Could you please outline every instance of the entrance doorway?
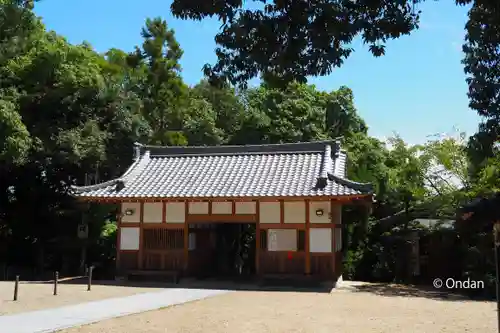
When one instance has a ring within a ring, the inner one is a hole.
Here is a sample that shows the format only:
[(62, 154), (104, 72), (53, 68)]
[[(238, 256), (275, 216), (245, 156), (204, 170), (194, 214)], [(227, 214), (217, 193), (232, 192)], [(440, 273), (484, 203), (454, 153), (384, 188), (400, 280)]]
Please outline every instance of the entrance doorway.
[(210, 277), (217, 278), (244, 279), (250, 277), (255, 274), (255, 257), (256, 253), (255, 228), (255, 224), (241, 223), (213, 223), (209, 227), (205, 225), (203, 229), (199, 229), (194, 226), (189, 232), (196, 234), (196, 246), (189, 254), (190, 271), (196, 276), (202, 278), (206, 278)]

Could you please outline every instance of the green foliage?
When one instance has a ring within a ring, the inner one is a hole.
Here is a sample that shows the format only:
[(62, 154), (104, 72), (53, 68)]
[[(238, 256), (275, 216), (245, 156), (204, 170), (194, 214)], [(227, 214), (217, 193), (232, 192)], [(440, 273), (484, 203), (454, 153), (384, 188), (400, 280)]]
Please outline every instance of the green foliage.
[(116, 238), (117, 226), (115, 222), (112, 222), (108, 220), (106, 220), (103, 225), (101, 230), (101, 234), (100, 235), (101, 239), (108, 239), (113, 237)]
[(498, 120), (500, 116), (500, 67), (499, 63), (500, 53), (500, 10), (497, 1), (474, 1), (472, 7), (469, 12), (469, 19), (466, 25), (466, 39), (463, 48), (465, 55), (463, 62), (465, 71), (469, 76), (467, 80), (469, 87), (468, 95), (470, 100), (469, 106), (487, 119), (496, 119), (498, 128)]
[(173, 14), (178, 18), (199, 20), (214, 16), (222, 22), (221, 31), (214, 37), (218, 46), (216, 53), (218, 60), (214, 66), (206, 65), (204, 71), (215, 79), (229, 80), (230, 83), (245, 85), (249, 79), (262, 75), (266, 80), (283, 86), (292, 81), (305, 82), (307, 76), (327, 75), (336, 67), (340, 67), (353, 50), (349, 45), (356, 36), (361, 36), (374, 56), (382, 56), (385, 52), (385, 42), (410, 33), (418, 26), (419, 14), (414, 5), (421, 0), (407, 0), (396, 2), (334, 1), (317, 0), (303, 1), (258, 1), (254, 0), (250, 8), (243, 8), (244, 1), (230, 1), (198, 2), (183, 0), (174, 0), (171, 7)]
[(18, 105), (14, 102), (10, 101), (4, 97), (2, 100), (0, 96), (0, 138), (2, 138), (2, 142), (0, 144), (0, 161), (3, 163), (21, 163), (25, 161), (31, 146), (31, 139), (30, 134), (22, 121), (22, 119), (17, 109)]

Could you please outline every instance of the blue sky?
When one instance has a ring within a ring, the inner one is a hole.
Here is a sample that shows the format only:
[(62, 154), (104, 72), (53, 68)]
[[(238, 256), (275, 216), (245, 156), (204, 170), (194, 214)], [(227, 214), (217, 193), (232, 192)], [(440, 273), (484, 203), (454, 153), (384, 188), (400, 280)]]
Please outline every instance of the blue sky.
[[(355, 51), (342, 68), (334, 70), (330, 76), (310, 79), (321, 90), (334, 90), (344, 84), (354, 91), (356, 107), (369, 126), (371, 135), (384, 139), (397, 132), (408, 142), (413, 144), (426, 142), (428, 135), (452, 131), (454, 127), (471, 135), (476, 131), (480, 118), (476, 113), (468, 108), (467, 87), (463, 71), (461, 46), (465, 35), (464, 27), (467, 17), (467, 8), (454, 6), (454, 0), (427, 1), (419, 7), (422, 11), (421, 29), (413, 34), (388, 43), (385, 56), (375, 59), (359, 41), (354, 42)], [(191, 85), (196, 84), (202, 77), (201, 67), (206, 63), (214, 63), (214, 37), (220, 25), (215, 19), (200, 22), (176, 20), (169, 12), (170, 0), (93, 0), (77, 1), (59, 0), (41, 0), (35, 10), (48, 28), (64, 36), (72, 43), (90, 42), (98, 52), (103, 52), (112, 47), (129, 51), (141, 42), (140, 32), (146, 18), (161, 16), (176, 33), (176, 37), (185, 52), (181, 62), (184, 80)]]

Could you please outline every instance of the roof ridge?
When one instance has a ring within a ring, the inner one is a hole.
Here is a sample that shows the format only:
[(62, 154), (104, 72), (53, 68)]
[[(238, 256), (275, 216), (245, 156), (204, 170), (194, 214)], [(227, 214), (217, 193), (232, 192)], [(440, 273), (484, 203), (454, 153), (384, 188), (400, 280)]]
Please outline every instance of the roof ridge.
[[(190, 153), (166, 154), (162, 155), (160, 154), (156, 154), (151, 157), (156, 158), (181, 157), (198, 157), (221, 156), (235, 156), (270, 155), (286, 155), (309, 154), (321, 154), (322, 152), (315, 150), (309, 151), (293, 151), (259, 152), (239, 152), (231, 153), (233, 152), (219, 153), (221, 152), (215, 153), (194, 153), (188, 154)], [(145, 151), (150, 153), (150, 150)]]
[(271, 143), (255, 144), (233, 145), (224, 145), (208, 146), (204, 145), (192, 146), (172, 146), (164, 145), (166, 146), (156, 145), (152, 145), (144, 144), (137, 142), (134, 143), (135, 146), (149, 148), (199, 148), (222, 147), (249, 147), (272, 146), (288, 146), (310, 144), (329, 144), (333, 142), (338, 141), (342, 139), (342, 137), (339, 137), (326, 140), (304, 141), (297, 142), (281, 143)]
[(164, 146), (144, 145), (139, 143), (135, 143), (135, 150), (140, 150), (142, 155), (145, 151), (150, 151), (150, 156), (184, 155), (195, 155), (234, 154), (256, 153), (254, 154), (277, 153), (285, 153), (324, 152), (325, 146), (329, 145), (338, 149), (340, 148), (339, 139), (335, 139), (318, 141), (288, 143), (249, 145), (229, 145), (207, 146)]

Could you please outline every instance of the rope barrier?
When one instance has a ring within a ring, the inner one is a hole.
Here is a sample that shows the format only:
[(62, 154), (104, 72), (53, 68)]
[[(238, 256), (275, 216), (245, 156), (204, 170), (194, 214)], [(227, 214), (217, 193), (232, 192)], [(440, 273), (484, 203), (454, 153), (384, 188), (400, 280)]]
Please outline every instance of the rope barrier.
[[(43, 284), (54, 283), (54, 280), (46, 280), (42, 281), (20, 281), (20, 284)], [(62, 282), (80, 279), (86, 278), (89, 276), (85, 275), (83, 276), (79, 276), (62, 278), (58, 279), (58, 282)]]

